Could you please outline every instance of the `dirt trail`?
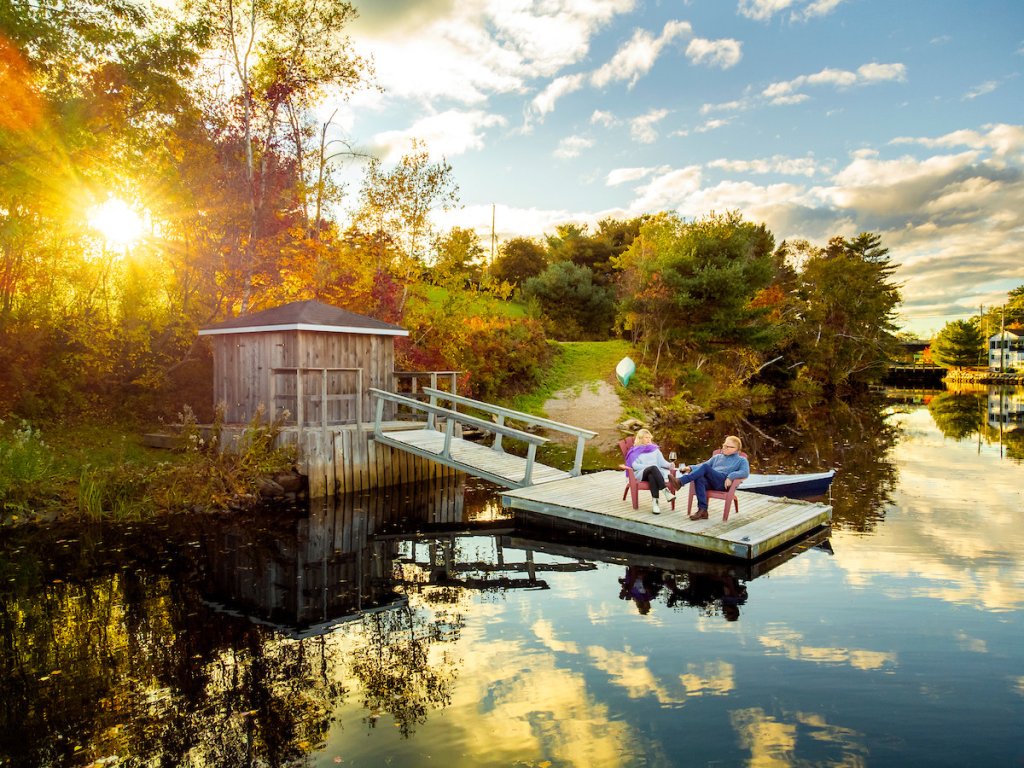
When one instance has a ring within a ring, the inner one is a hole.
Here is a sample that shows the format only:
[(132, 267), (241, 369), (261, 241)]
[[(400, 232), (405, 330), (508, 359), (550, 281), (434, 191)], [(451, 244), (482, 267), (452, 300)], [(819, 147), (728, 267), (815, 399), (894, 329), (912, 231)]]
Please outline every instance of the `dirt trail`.
[(575, 386), (558, 392), (543, 405), (548, 418), (574, 426), (594, 431), (599, 434), (587, 444), (602, 449), (615, 448), (621, 436), (617, 426), (622, 420), (623, 415), (621, 403), (613, 385), (606, 381), (594, 381)]

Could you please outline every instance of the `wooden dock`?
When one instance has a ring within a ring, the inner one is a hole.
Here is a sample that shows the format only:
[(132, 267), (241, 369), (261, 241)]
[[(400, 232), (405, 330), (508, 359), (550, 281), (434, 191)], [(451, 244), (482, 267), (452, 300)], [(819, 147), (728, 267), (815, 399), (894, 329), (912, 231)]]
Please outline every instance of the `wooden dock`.
[[(429, 458), (473, 475), (487, 479), (502, 487), (515, 487), (521, 483), (526, 471), (527, 459), (507, 452), (498, 452), (489, 447), (466, 439), (454, 438), (450, 440), (450, 455), (445, 457), (446, 433), (421, 428), (397, 432), (388, 432), (376, 438), (377, 442), (408, 451), (418, 456)], [(534, 461), (532, 465), (532, 482), (542, 484), (570, 478), (572, 474)]]
[(502, 503), (507, 507), (670, 544), (747, 560), (755, 560), (831, 522), (832, 508), (826, 504), (768, 496), (750, 492), (737, 491), (740, 514), (732, 513), (727, 523), (722, 521), (722, 502), (712, 498), (708, 520), (690, 521), (686, 514), (687, 490), (680, 492), (674, 512), (663, 500), (661, 515), (652, 515), (649, 494), (642, 493), (640, 508), (634, 511), (628, 498), (622, 498), (626, 482), (623, 472), (611, 470), (557, 480), (530, 487), (502, 492)]

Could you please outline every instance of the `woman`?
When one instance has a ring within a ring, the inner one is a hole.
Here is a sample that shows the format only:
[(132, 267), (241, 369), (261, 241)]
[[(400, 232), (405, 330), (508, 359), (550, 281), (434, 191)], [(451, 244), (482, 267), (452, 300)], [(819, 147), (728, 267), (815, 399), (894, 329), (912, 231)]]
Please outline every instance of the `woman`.
[(689, 516), (691, 520), (708, 519), (707, 488), (721, 491), (728, 490), (734, 480), (749, 477), (749, 463), (746, 457), (741, 455), (742, 443), (739, 437), (731, 435), (724, 439), (721, 452), (714, 454), (706, 461), (693, 467), (683, 467), (683, 474), (674, 479), (682, 486), (692, 481), (694, 485), (694, 490), (698, 503), (697, 511)]
[(653, 441), (653, 434), (648, 429), (640, 429), (635, 436), (633, 445), (626, 453), (625, 464), (632, 469), (638, 480), (648, 483), (652, 497), (652, 514), (660, 514), (659, 503), (659, 492), (665, 491), (667, 501), (671, 501), (675, 495), (669, 487), (669, 471), (677, 468), (666, 460), (657, 445)]

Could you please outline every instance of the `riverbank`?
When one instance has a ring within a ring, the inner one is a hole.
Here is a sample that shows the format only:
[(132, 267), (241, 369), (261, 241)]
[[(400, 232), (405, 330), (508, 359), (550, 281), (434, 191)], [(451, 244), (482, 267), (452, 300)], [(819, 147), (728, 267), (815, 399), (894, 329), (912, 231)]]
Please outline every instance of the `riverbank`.
[(305, 479), (296, 472), (294, 449), (274, 447), (274, 424), (251, 424), (244, 447), (236, 451), (224, 451), (186, 433), (181, 450), (151, 448), (144, 443), (144, 429), (136, 426), (89, 423), (37, 427), (21, 422), (0, 432), (0, 526), (68, 519), (131, 521), (169, 512), (198, 512), (251, 508), (266, 503), (295, 503), (305, 492)]
[(947, 385), (970, 384), (1001, 385), (1024, 386), (1024, 373), (1016, 373), (968, 370), (950, 370), (946, 375), (944, 380)]

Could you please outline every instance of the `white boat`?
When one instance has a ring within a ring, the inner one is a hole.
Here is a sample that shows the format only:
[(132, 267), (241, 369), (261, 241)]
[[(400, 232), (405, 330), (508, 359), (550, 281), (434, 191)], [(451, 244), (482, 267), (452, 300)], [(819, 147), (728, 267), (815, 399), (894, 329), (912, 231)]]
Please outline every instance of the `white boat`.
[(786, 474), (775, 474), (771, 475), (751, 473), (739, 486), (739, 490), (761, 493), (767, 495), (795, 498), (804, 498), (820, 496), (827, 493), (835, 474), (835, 470), (830, 470), (826, 472)]

